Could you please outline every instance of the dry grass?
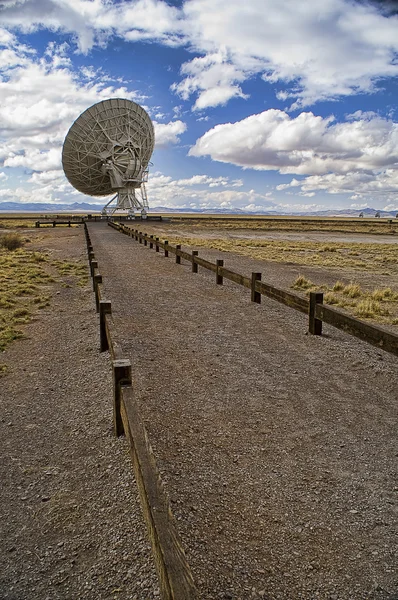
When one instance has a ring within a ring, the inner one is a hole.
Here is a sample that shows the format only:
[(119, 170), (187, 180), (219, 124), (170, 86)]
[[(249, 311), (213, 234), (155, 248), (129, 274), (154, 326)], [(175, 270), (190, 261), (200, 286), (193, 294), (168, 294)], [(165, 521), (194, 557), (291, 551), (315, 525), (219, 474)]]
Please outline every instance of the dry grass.
[(291, 287), (303, 291), (308, 295), (312, 291), (321, 290), (325, 291), (324, 298), (325, 304), (338, 306), (346, 309), (358, 317), (377, 321), (382, 323), (396, 325), (398, 324), (398, 292), (395, 292), (390, 288), (367, 290), (363, 290), (359, 284), (352, 282), (348, 284), (338, 281), (332, 286), (322, 285), (316, 285), (301, 275), (294, 282)]
[(305, 290), (313, 289), (315, 287), (313, 282), (301, 275), (299, 275), (291, 287), (294, 289)]
[(28, 323), (32, 317), (32, 313), (38, 308), (44, 307), (42, 292), (43, 286), (48, 286), (53, 280), (40, 263), (35, 260), (34, 253), (20, 249), (12, 252), (4, 249), (0, 251), (0, 351), (4, 350), (7, 345), (12, 341), (19, 338), (23, 335), (20, 325)]
[[(62, 261), (57, 260), (52, 262), (52, 263), (57, 269), (60, 275), (68, 280), (72, 277), (77, 278), (77, 282), (79, 286), (86, 286), (88, 279), (88, 273), (86, 264), (80, 262)], [(64, 281), (64, 286), (70, 285), (68, 281)]]
[[(248, 256), (254, 259), (300, 266), (319, 267), (326, 270), (356, 272), (398, 276), (398, 244), (389, 244), (346, 242), (331, 242), (326, 245), (322, 242), (273, 240), (257, 238), (252, 239), (228, 236), (224, 238), (196, 237), (167, 233), (167, 238), (172, 245), (178, 244), (197, 248), (204, 247)], [(389, 288), (368, 290), (364, 291), (357, 282), (353, 281), (345, 283), (339, 279), (331, 287), (325, 284), (318, 285), (301, 275), (292, 284), (293, 288), (308, 293), (317, 290), (325, 291), (324, 302), (347, 309), (350, 312), (357, 311), (358, 316), (374, 319), (385, 324), (397, 324), (398, 310), (398, 293)], [(192, 224), (192, 229), (203, 227), (204, 222), (207, 227), (214, 229), (225, 229), (225, 223), (210, 220)], [(253, 221), (228, 224), (232, 228), (242, 228), (253, 229)], [(362, 302), (369, 299), (381, 303), (380, 307), (375, 304), (356, 307)], [(153, 229), (147, 234), (159, 235), (157, 229)], [(258, 227), (266, 228), (267, 223), (261, 222)], [(319, 230), (318, 223), (314, 223), (314, 229)]]
[(31, 228), (35, 227), (35, 222), (34, 220), (12, 219), (6, 220), (8, 219), (0, 219), (0, 229), (4, 229), (25, 228)]
[(342, 293), (350, 298), (357, 298), (361, 296), (362, 292), (359, 284), (351, 283), (343, 287), (342, 292)]
[(381, 303), (371, 298), (365, 298), (358, 303), (354, 310), (355, 315), (363, 318), (374, 319), (379, 316), (385, 316), (389, 315), (388, 309), (382, 307)]
[(37, 311), (49, 306), (52, 293), (51, 284), (58, 280), (65, 286), (70, 286), (71, 284), (86, 285), (88, 278), (87, 266), (83, 263), (57, 260), (53, 261), (50, 256), (42, 252), (35, 252), (24, 249), (9, 250), (3, 247), (0, 251), (0, 351), (4, 350), (9, 343), (16, 339), (23, 337), (21, 326), (29, 323)]
[(339, 281), (337, 281), (333, 286), (333, 290), (334, 292), (338, 292), (343, 290), (345, 286), (343, 282)]
[(398, 233), (398, 219), (392, 220), (384, 219), (380, 220), (376, 219), (338, 218), (278, 217), (248, 217), (242, 218), (230, 216), (217, 216), (203, 215), (194, 218), (173, 216), (171, 220), (171, 224), (187, 226), (193, 229), (221, 229), (235, 231), (250, 229), (260, 231), (313, 231), (357, 233), (385, 234)]
[(11, 232), (12, 233), (7, 233), (0, 236), (0, 247), (4, 248), (10, 251), (20, 248), (24, 245), (24, 240), (19, 234)]
[[(196, 247), (205, 247), (227, 252), (232, 252), (259, 260), (293, 264), (300, 266), (314, 266), (329, 269), (349, 269), (355, 271), (365, 271), (398, 276), (398, 246), (393, 244), (364, 243), (346, 242), (348, 243), (330, 242), (325, 252), (325, 243), (315, 242), (233, 238), (207, 238), (183, 236), (168, 234), (167, 238), (172, 245), (178, 244)], [(155, 229), (146, 233), (156, 234)]]

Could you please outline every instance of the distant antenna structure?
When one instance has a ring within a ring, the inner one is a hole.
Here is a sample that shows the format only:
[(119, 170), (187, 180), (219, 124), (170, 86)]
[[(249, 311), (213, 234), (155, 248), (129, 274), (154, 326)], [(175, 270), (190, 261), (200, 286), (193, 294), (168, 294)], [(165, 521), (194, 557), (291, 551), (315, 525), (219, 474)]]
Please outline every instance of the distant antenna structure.
[(62, 158), (63, 169), (68, 180), (81, 193), (94, 196), (107, 196), (114, 194), (102, 210), (103, 215), (112, 215), (117, 211), (128, 211), (129, 216), (134, 216), (135, 211), (140, 211), (143, 218), (147, 217), (148, 201), (145, 187), (148, 177), (148, 167), (154, 146), (154, 128), (150, 117), (142, 107), (133, 101), (117, 98), (103, 101), (93, 105), (82, 113), (73, 124), (67, 134), (63, 145)]

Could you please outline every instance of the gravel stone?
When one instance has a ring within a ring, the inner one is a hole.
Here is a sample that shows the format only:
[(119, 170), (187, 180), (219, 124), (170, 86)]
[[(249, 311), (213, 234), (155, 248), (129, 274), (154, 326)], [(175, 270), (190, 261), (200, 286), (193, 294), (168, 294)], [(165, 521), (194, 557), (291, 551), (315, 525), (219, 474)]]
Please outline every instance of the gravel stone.
[[(176, 265), (173, 254), (168, 259), (99, 222), (88, 225), (107, 297), (111, 304), (120, 342), (133, 366), (134, 386), (142, 413), (201, 598), (210, 600), (222, 597), (245, 600), (251, 597), (289, 600), (337, 597), (341, 600), (377, 600), (398, 597), (397, 561), (396, 494), (398, 444), (396, 435), (398, 375), (396, 358), (326, 325), (324, 337), (307, 336), (307, 316), (263, 297), (261, 306), (250, 302), (250, 291), (230, 283), (216, 287), (214, 274), (202, 269), (194, 276), (189, 264)], [(284, 272), (281, 265), (251, 261), (244, 257), (199, 249), (201, 257), (223, 257), (226, 266), (246, 275), (253, 271), (263, 271), (263, 279), (277, 285)]]
[[(0, 598), (6, 600), (43, 600), (153, 599), (159, 597), (158, 584), (125, 438), (115, 439), (112, 432), (112, 381), (109, 354), (99, 354), (98, 320), (90, 281), (83, 289), (71, 278), (67, 280), (71, 287), (62, 287), (63, 278), (45, 291), (52, 294), (51, 305), (37, 314), (33, 322), (25, 327), (25, 338), (14, 342), (0, 357), (11, 369), (1, 381), (0, 425), (2, 446), (0, 466)], [(54, 258), (88, 261), (82, 227), (29, 232), (35, 250), (48, 250)]]

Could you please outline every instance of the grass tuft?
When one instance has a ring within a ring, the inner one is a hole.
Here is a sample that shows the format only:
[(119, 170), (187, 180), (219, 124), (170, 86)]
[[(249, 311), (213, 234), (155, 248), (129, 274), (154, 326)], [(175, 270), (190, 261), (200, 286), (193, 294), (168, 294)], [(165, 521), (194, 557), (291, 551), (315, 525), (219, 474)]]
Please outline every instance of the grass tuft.
[(333, 286), (333, 288), (332, 288), (334, 292), (338, 292), (343, 290), (345, 288), (345, 284), (343, 282), (339, 281), (337, 281)]
[(372, 292), (372, 298), (377, 301), (391, 301), (398, 300), (398, 294), (394, 293), (391, 288), (386, 288), (382, 289), (377, 289)]
[[(345, 284), (341, 281), (337, 281), (331, 288), (327, 286), (313, 284), (304, 278), (304, 281), (298, 281), (306, 287), (296, 287), (296, 289), (304, 290), (308, 293), (307, 285), (311, 284), (314, 289), (321, 289), (325, 290), (324, 299), (325, 304), (337, 306), (346, 309), (358, 317), (370, 319), (387, 324), (398, 325), (397, 311), (398, 293), (390, 288), (376, 289), (368, 291), (362, 290), (359, 285), (355, 283)], [(296, 282), (290, 287), (295, 287)]]
[(295, 281), (292, 286), (293, 289), (307, 290), (314, 287), (314, 283), (312, 282), (308, 279), (301, 275), (299, 275)]
[(387, 315), (390, 313), (381, 306), (380, 302), (371, 298), (366, 298), (359, 302), (354, 311), (354, 314), (363, 318), (375, 318), (376, 316)]
[(350, 283), (343, 288), (342, 291), (343, 294), (351, 298), (357, 298), (361, 296), (362, 292), (359, 284)]
[(329, 292), (324, 295), (324, 301), (326, 304), (335, 305), (341, 305), (341, 298), (337, 295), (332, 292)]

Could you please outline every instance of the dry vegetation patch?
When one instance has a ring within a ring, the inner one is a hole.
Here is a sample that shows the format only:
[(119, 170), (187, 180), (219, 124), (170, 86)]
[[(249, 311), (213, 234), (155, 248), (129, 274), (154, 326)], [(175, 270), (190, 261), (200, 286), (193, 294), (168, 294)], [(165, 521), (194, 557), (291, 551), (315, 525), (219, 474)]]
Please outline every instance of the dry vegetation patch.
[[(53, 260), (48, 252), (39, 252), (19, 247), (25, 242), (16, 232), (3, 235), (0, 240), (0, 352), (4, 350), (9, 343), (16, 339), (23, 337), (23, 325), (29, 323), (37, 311), (49, 306), (55, 283), (59, 282), (66, 287), (75, 284), (84, 286), (87, 282), (88, 276), (86, 265), (81, 262), (74, 262), (63, 260)], [(6, 365), (0, 365), (0, 376), (4, 375), (7, 370)]]
[(19, 228), (17, 229), (26, 228), (33, 228), (35, 225), (35, 221), (30, 219), (1, 219), (0, 217), (0, 229), (12, 229)]
[(263, 231), (290, 231), (334, 232), (353, 233), (386, 234), (398, 234), (398, 219), (365, 219), (361, 220), (349, 218), (344, 219), (326, 218), (318, 218), (266, 217), (261, 218), (255, 217), (212, 217), (204, 214), (201, 218), (190, 219), (186, 217), (171, 217), (171, 223), (189, 227), (194, 230), (207, 230), (205, 229), (236, 231), (250, 230)]
[(7, 250), (16, 250), (17, 248), (21, 248), (24, 244), (24, 240), (19, 234), (11, 232), (12, 233), (7, 233), (0, 236), (0, 247), (4, 248)]
[(352, 282), (345, 284), (341, 281), (337, 281), (334, 285), (330, 286), (325, 284), (317, 285), (300, 274), (294, 282), (291, 287), (304, 292), (308, 295), (312, 291), (323, 291), (325, 304), (335, 305), (347, 309), (357, 317), (374, 320), (382, 323), (395, 325), (398, 324), (398, 292), (393, 291), (390, 287), (382, 289), (377, 288), (364, 291), (358, 283)]
[(368, 271), (388, 275), (398, 274), (398, 246), (393, 244), (345, 242), (331, 242), (326, 245), (322, 242), (283, 240), (233, 238), (208, 238), (173, 235), (169, 233), (167, 238), (171, 245), (178, 244), (197, 247), (205, 247), (227, 252), (231, 252), (261, 260), (299, 265), (320, 267), (328, 269), (348, 269), (360, 271)]

